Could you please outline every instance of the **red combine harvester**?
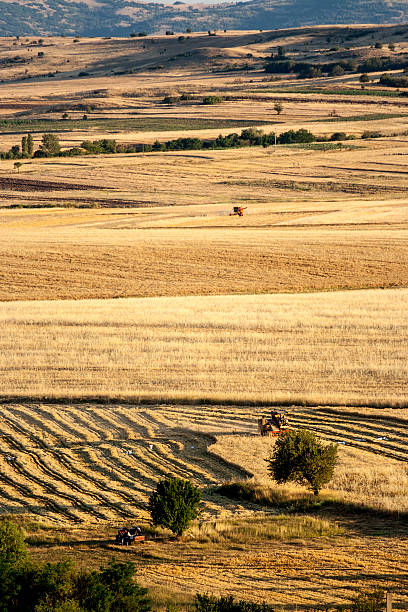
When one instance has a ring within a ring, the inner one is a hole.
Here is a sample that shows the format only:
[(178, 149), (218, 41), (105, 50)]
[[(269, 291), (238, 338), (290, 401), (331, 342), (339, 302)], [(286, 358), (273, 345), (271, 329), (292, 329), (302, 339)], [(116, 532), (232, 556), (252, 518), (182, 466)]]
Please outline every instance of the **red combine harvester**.
[(238, 216), (242, 217), (244, 214), (244, 209), (245, 211), (247, 207), (234, 206), (233, 208), (233, 212), (228, 216)]
[(263, 417), (258, 420), (258, 430), (261, 436), (273, 435), (277, 436), (285, 433), (289, 428), (289, 423), (286, 414), (282, 412), (276, 412), (272, 411), (270, 418)]

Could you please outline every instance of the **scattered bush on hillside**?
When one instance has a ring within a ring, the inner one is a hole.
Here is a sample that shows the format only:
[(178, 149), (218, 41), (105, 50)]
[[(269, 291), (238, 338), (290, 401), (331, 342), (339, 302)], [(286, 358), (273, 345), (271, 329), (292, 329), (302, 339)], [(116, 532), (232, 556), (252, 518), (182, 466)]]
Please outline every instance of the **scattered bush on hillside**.
[(382, 612), (385, 608), (385, 591), (381, 588), (377, 588), (372, 591), (365, 591), (360, 593), (352, 600), (351, 604), (338, 607), (339, 612)]
[(314, 433), (307, 430), (288, 430), (283, 436), (279, 437), (275, 445), (272, 456), (269, 460), (268, 470), (277, 483), (280, 484), (292, 481), (302, 485), (306, 485), (317, 495), (324, 484), (328, 483), (332, 479), (337, 459), (337, 444), (324, 444)]
[(222, 596), (218, 597), (214, 595), (202, 594), (197, 593), (194, 600), (194, 607), (196, 612), (273, 612), (273, 607), (264, 603), (260, 604), (243, 600), (236, 601), (232, 595)]
[(187, 528), (193, 519), (197, 518), (199, 512), (198, 508), (201, 498), (201, 491), (190, 482), (176, 477), (172, 477), (160, 480), (155, 491), (150, 495), (148, 507), (154, 525), (170, 529), (175, 534), (180, 537)]
[(379, 80), (379, 84), (384, 86), (391, 87), (397, 87), (395, 88), (404, 87), (408, 87), (408, 77), (404, 76), (399, 76), (391, 74), (385, 74), (381, 75)]
[(393, 70), (408, 68), (408, 60), (407, 56), (397, 57), (372, 57), (359, 64), (353, 59), (335, 62), (318, 64), (306, 62), (297, 62), (286, 59), (282, 60), (272, 55), (266, 62), (264, 69), (266, 73), (279, 74), (298, 74), (300, 78), (314, 78), (321, 75), (336, 76), (346, 73), (362, 73), (377, 72), (383, 70)]
[(204, 96), (202, 103), (205, 105), (212, 105), (219, 104), (223, 102), (223, 98), (219, 96), (214, 95)]

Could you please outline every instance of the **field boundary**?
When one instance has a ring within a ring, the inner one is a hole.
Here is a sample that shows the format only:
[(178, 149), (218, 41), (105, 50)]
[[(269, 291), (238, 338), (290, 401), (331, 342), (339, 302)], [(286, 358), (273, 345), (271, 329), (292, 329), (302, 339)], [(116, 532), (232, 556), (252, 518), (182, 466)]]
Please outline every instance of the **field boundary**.
[(408, 408), (408, 401), (382, 402), (361, 402), (357, 401), (347, 402), (338, 402), (328, 401), (320, 402), (316, 400), (301, 399), (297, 398), (267, 400), (254, 398), (241, 399), (235, 398), (203, 396), (194, 397), (172, 395), (167, 397), (152, 394), (128, 395), (111, 395), (107, 394), (99, 395), (92, 394), (72, 395), (30, 395), (8, 394), (0, 396), (0, 403), (7, 403), (11, 404), (25, 402), (61, 405), (73, 403), (78, 404), (104, 404), (108, 403), (115, 404), (142, 405), (172, 405), (203, 406), (210, 405), (246, 407), (250, 406), (263, 407), (315, 407), (320, 406), (328, 409), (345, 408), (404, 409)]

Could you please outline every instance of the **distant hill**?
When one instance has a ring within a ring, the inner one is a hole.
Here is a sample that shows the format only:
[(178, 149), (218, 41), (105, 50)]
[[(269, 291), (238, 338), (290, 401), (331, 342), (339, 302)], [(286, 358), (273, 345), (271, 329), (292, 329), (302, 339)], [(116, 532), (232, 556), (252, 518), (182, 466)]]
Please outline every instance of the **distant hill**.
[(44, 35), (125, 36), (133, 32), (143, 32), (150, 33), (168, 30), (184, 33), (188, 27), (195, 31), (205, 31), (211, 29), (232, 29), (236, 30), (269, 29), (322, 24), (385, 23), (391, 24), (408, 21), (408, 0), (393, 1), (389, 0), (276, 0), (252, 0), (248, 2), (222, 3), (214, 6), (181, 4), (168, 5), (156, 2), (142, 2), (134, 0), (0, 0), (0, 35)]

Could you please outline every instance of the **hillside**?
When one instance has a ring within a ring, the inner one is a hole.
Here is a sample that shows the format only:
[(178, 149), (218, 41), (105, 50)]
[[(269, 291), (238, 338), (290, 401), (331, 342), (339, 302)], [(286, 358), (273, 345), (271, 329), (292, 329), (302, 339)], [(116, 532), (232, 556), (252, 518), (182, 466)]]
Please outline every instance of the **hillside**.
[(407, 1), (389, 2), (382, 0), (346, 0), (340, 5), (333, 0), (253, 0), (249, 2), (224, 3), (214, 6), (181, 4), (171, 5), (133, 0), (80, 0), (74, 3), (66, 0), (43, 0), (36, 2), (29, 0), (0, 0), (0, 35), (53, 35), (117, 36), (128, 35), (134, 31), (151, 33), (168, 29), (180, 32), (190, 28), (194, 31), (205, 31), (209, 29), (270, 29), (308, 25), (342, 23), (398, 23), (408, 19), (408, 5)]

